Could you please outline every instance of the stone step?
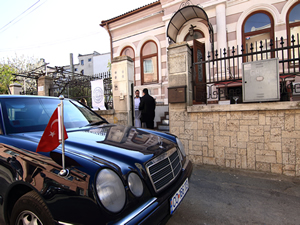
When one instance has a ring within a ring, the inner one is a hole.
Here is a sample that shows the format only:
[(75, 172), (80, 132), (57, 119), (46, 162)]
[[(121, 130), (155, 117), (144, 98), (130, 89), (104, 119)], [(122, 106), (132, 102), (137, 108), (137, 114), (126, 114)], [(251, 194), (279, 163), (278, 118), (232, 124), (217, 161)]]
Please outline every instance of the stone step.
[(169, 125), (169, 120), (167, 119), (165, 119), (161, 121), (162, 125)]

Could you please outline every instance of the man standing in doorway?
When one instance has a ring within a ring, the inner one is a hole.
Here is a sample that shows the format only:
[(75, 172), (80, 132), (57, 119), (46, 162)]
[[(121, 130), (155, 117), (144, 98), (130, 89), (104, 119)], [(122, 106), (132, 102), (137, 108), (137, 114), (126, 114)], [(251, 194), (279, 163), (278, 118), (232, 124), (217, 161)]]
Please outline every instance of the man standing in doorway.
[(143, 88), (143, 96), (140, 103), (139, 110), (141, 110), (141, 118), (142, 126), (145, 122), (146, 128), (151, 129), (155, 128), (154, 127), (155, 108), (156, 106), (155, 99), (151, 96), (149, 95), (148, 90), (146, 87), (144, 90)]
[(139, 90), (136, 90), (135, 93), (134, 103), (135, 109), (135, 127), (141, 127), (141, 111), (139, 110), (140, 100), (141, 99), (139, 95)]

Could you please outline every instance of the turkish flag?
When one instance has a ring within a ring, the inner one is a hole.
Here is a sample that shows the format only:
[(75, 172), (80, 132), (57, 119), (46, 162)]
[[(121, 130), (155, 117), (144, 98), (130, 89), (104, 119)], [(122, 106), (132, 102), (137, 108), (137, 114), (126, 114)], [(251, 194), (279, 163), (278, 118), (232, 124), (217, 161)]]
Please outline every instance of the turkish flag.
[[(59, 146), (60, 145), (61, 133), (61, 129), (60, 125), (63, 123), (60, 123), (60, 109), (58, 106), (54, 112), (51, 117), (43, 134), (37, 147), (36, 152), (49, 152), (53, 150)], [(67, 139), (68, 137), (65, 127), (64, 128), (64, 139)]]

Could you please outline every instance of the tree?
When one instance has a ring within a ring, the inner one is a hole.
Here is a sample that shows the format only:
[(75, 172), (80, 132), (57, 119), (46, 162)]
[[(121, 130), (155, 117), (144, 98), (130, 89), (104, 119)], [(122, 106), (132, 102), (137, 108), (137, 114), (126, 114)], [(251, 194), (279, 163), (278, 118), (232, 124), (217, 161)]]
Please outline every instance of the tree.
[(8, 88), (10, 84), (14, 82), (18, 83), (22, 85), (23, 93), (32, 93), (37, 91), (36, 82), (37, 78), (41, 75), (38, 74), (44, 74), (45, 69), (44, 65), (45, 63), (43, 59), (38, 60), (32, 57), (26, 57), (23, 55), (19, 57), (17, 55), (13, 58), (7, 58), (7, 60), (3, 59), (0, 65), (1, 72), (0, 83), (1, 81), (0, 88), (0, 93), (8, 93)]
[(108, 63), (107, 67), (109, 72), (111, 72), (111, 62), (109, 60)]
[(8, 94), (9, 92), (9, 86), (13, 81), (14, 77), (13, 74), (16, 73), (16, 70), (12, 67), (7, 64), (2, 64), (1, 62), (0, 67), (0, 94)]

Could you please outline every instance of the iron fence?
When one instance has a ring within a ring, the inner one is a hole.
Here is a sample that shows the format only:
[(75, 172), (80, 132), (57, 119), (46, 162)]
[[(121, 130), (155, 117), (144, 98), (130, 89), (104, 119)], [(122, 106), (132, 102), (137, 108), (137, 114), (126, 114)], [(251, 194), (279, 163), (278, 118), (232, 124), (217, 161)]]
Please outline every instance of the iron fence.
[[(105, 104), (106, 109), (112, 109), (113, 107), (112, 83), (111, 75), (110, 71), (89, 76), (85, 75), (77, 75), (72, 77), (68, 77), (61, 81), (56, 80), (55, 84), (53, 88), (49, 90), (49, 95), (54, 96), (58, 96), (61, 94), (66, 97), (74, 99), (79, 101), (80, 99), (85, 98), (87, 101), (88, 106), (92, 106), (92, 98), (91, 81), (99, 79), (103, 79), (104, 94), (104, 98)], [(64, 83), (66, 85), (61, 85), (60, 83)]]
[[(282, 101), (289, 101), (291, 95), (298, 92), (300, 94), (299, 90), (300, 84), (293, 84), (294, 79), (296, 76), (300, 76), (300, 54), (299, 33), (296, 37), (293, 35), (290, 40), (284, 39), (282, 36), (280, 39), (276, 38), (276, 41), (268, 40), (252, 43), (244, 48), (242, 45), (240, 50), (238, 47), (239, 46), (212, 52), (208, 52), (206, 59), (200, 58), (199, 62), (195, 62), (193, 65), (193, 80), (195, 77), (196, 71), (204, 65), (207, 73), (202, 76), (206, 76), (206, 82), (200, 84), (194, 85), (194, 102), (207, 102), (207, 100), (222, 100), (222, 95), (226, 99), (233, 101), (232, 97), (242, 95), (242, 63), (273, 58), (279, 58), (279, 64), (280, 95)], [(203, 90), (203, 86), (208, 91), (206, 92), (199, 93), (199, 90)], [(241, 97), (239, 101), (241, 102)]]

